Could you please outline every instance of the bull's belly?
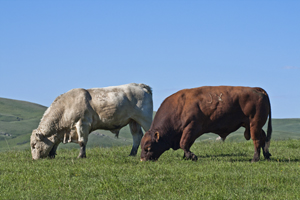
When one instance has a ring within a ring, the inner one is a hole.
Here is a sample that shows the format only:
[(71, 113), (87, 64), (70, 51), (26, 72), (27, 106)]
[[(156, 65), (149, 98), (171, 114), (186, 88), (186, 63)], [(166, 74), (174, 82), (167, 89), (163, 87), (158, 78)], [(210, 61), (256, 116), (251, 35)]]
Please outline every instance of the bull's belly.
[(213, 129), (205, 131), (205, 133), (214, 133), (220, 135), (225, 135), (223, 134), (227, 135), (239, 129), (241, 126), (237, 126), (233, 128), (230, 128), (226, 127), (215, 129)]
[(120, 120), (113, 119), (104, 121), (99, 120), (93, 123), (95, 124), (92, 125), (92, 129), (95, 130), (99, 129), (106, 130), (118, 130), (127, 125), (130, 121), (130, 119), (126, 119)]
[(203, 133), (214, 133), (219, 135), (228, 134), (229, 134), (237, 130), (244, 125), (245, 122), (242, 120), (238, 120), (234, 119), (236, 120), (220, 120), (211, 123), (207, 126), (206, 127), (204, 124)]

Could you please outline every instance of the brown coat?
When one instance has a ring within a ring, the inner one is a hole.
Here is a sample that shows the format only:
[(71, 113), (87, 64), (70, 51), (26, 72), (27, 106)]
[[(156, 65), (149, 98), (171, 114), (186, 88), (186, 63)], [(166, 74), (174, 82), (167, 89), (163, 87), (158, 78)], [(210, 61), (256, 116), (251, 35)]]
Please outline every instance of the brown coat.
[[(171, 148), (175, 150), (179, 148), (184, 149), (184, 157), (188, 159), (197, 160), (197, 157), (189, 150), (196, 139), (203, 134), (211, 132), (217, 134), (225, 139), (227, 135), (241, 127), (245, 127), (244, 137), (248, 140), (252, 138), (254, 144), (255, 150), (253, 161), (259, 161), (260, 149), (263, 148), (263, 154), (267, 160), (271, 155), (268, 150), (272, 131), (271, 122), (271, 110), (269, 98), (265, 90), (259, 88), (243, 87), (221, 86), (214, 87), (206, 86), (197, 88), (181, 90), (165, 99), (158, 110), (149, 131), (147, 131), (142, 140), (141, 145), (142, 150), (141, 155), (141, 160), (157, 160), (163, 152)], [(262, 129), (269, 115), (269, 120), (267, 136)]]

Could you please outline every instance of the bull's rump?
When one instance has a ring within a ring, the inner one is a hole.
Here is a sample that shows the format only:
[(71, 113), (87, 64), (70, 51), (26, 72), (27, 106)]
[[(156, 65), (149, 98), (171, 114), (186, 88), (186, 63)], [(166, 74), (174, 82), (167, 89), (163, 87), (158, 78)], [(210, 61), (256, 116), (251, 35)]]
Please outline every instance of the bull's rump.
[(151, 94), (146, 92), (143, 88), (138, 85), (134, 84), (128, 84), (126, 85), (103, 88), (94, 88), (88, 90), (92, 98), (91, 105), (98, 115), (100, 120), (107, 125), (111, 120), (115, 125), (115, 123), (120, 124), (124, 124), (124, 125), (128, 123), (128, 119), (136, 115), (142, 114), (142, 109), (147, 110), (148, 104), (150, 108), (152, 104), (152, 98)]
[(199, 124), (201, 133), (213, 132), (219, 134), (228, 134), (236, 130), (242, 126), (247, 126), (252, 118), (258, 119), (262, 126), (266, 122), (270, 108), (269, 107), (268, 98), (261, 88), (222, 86), (207, 86), (203, 87), (182, 90), (168, 97), (163, 104), (174, 106), (177, 108), (168, 110), (175, 110), (177, 114), (170, 114), (173, 116), (181, 116), (182, 129), (192, 121), (194, 121)]

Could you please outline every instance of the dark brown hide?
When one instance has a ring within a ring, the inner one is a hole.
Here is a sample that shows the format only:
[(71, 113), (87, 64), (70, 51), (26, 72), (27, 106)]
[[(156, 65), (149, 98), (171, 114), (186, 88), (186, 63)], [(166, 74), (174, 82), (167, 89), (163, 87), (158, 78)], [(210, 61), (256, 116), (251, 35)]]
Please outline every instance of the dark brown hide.
[[(268, 150), (272, 132), (271, 121), (271, 110), (269, 98), (266, 92), (261, 88), (223, 86), (212, 87), (206, 86), (202, 87), (182, 90), (166, 98), (158, 110), (149, 131), (147, 131), (141, 142), (141, 160), (157, 160), (163, 152), (171, 148), (175, 150), (180, 148), (184, 150), (184, 157), (187, 159), (197, 160), (197, 156), (190, 151), (190, 148), (196, 139), (203, 134), (211, 132), (215, 133), (224, 138), (241, 127), (245, 127), (244, 137), (248, 140), (252, 138), (254, 145), (255, 152), (252, 161), (254, 162), (260, 160), (260, 150), (262, 147), (264, 156), (267, 160), (271, 155)], [(269, 117), (267, 136), (262, 129), (268, 118)]]

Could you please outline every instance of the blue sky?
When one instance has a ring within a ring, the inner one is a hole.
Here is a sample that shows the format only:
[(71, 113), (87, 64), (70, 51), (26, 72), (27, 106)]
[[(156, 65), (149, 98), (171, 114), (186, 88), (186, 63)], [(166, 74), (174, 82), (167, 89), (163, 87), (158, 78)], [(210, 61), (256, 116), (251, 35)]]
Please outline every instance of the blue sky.
[(163, 100), (168, 96), (181, 89), (210, 85), (258, 86), (264, 88), (269, 94), (272, 106), (272, 114), (274, 118), (300, 118), (300, 11), (300, 1), (257, 0), (249, 1), (215, 1), (179, 1), (175, 0), (149, 1), (82, 1), (70, 0), (60, 1), (0, 0), (0, 97), (23, 100), (49, 106), (57, 96), (73, 88), (84, 88), (103, 87), (134, 82), (149, 84), (153, 89), (154, 107), (156, 111)]

